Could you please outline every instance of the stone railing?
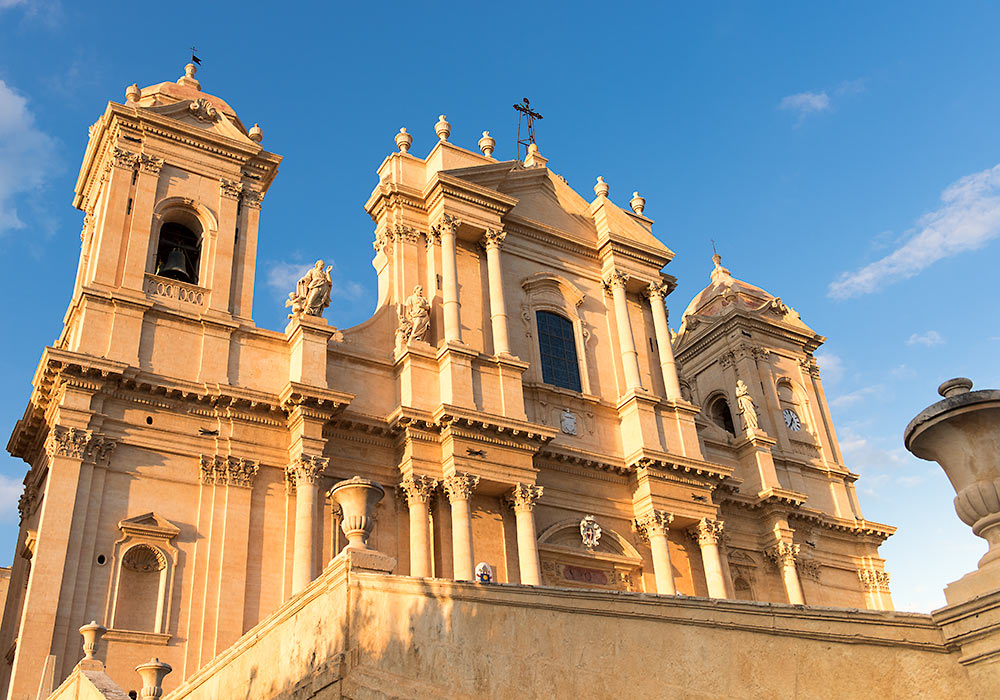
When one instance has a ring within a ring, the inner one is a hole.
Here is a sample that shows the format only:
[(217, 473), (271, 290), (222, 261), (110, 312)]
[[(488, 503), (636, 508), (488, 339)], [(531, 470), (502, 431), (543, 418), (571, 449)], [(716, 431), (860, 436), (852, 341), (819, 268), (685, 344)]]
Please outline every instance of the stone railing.
[(208, 290), (204, 288), (172, 279), (147, 273), (145, 277), (144, 288), (145, 293), (157, 300), (168, 299), (176, 301), (182, 304), (200, 308), (206, 305)]

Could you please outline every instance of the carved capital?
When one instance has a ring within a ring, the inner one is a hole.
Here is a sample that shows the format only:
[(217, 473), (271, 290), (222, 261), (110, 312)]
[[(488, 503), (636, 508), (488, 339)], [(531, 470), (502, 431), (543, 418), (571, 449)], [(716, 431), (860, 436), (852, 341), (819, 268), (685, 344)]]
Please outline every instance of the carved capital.
[(820, 374), (820, 370), (814, 357), (810, 355), (798, 361), (804, 372), (810, 375), (818, 377)]
[(480, 482), (480, 477), (475, 475), (464, 473), (458, 473), (453, 476), (446, 477), (442, 483), (443, 488), (446, 495), (450, 502), (458, 500), (469, 500)]
[(689, 531), (689, 535), (702, 547), (713, 544), (716, 545), (720, 544), (724, 538), (724, 521), (702, 518), (696, 526)]
[(31, 485), (26, 484), (23, 492), (19, 499), (17, 506), (21, 522), (22, 521), (33, 514), (38, 508), (42, 499), (42, 494), (37, 484)]
[(799, 545), (786, 542), (779, 542), (765, 551), (764, 554), (774, 564), (780, 566), (794, 566), (799, 555), (800, 547)]
[(229, 180), (225, 178), (220, 178), (220, 193), (223, 198), (238, 200), (243, 192), (244, 186), (241, 182)]
[(257, 209), (260, 209), (264, 194), (260, 191), (244, 185), (240, 198), (244, 206)]
[(543, 487), (535, 485), (523, 484), (518, 483), (505, 497), (505, 502), (516, 512), (531, 511), (543, 493)]
[(259, 462), (253, 460), (231, 456), (211, 456), (201, 455), (201, 479), (203, 484), (210, 485), (252, 488), (254, 479), (259, 470)]
[(865, 569), (861, 569), (857, 571), (859, 579), (865, 591), (890, 593), (889, 587), (890, 577), (889, 573), (881, 570)]
[(117, 443), (113, 440), (104, 437), (89, 430), (59, 426), (54, 426), (50, 432), (45, 445), (46, 452), (51, 457), (57, 456), (75, 458), (92, 463), (106, 465)]
[(500, 249), (504, 242), (506, 235), (506, 231), (488, 228), (480, 242), (481, 246), (488, 251), (491, 249)]
[(113, 167), (129, 170), (133, 170), (137, 167), (139, 160), (139, 154), (115, 146), (112, 150), (110, 165)]
[(155, 175), (159, 174), (165, 162), (164, 159), (144, 154), (139, 154), (138, 159), (138, 163), (139, 167), (142, 172)]
[(668, 295), (670, 287), (666, 282), (651, 282), (643, 291), (644, 296), (648, 297), (651, 301), (655, 300), (664, 301)]
[(319, 456), (303, 455), (298, 459), (286, 466), (286, 473), (288, 481), (296, 487), (301, 484), (306, 484), (315, 485), (329, 463), (329, 458)]
[(446, 233), (454, 235), (462, 222), (460, 219), (452, 215), (445, 213), (438, 224), (431, 229), (438, 235)]
[(672, 514), (659, 510), (652, 510), (652, 511), (636, 519), (634, 523), (636, 530), (644, 541), (648, 541), (651, 535), (660, 535), (667, 536), (670, 524), (674, 518)]
[(615, 269), (606, 276), (603, 283), (606, 291), (611, 291), (619, 288), (624, 290), (628, 281), (630, 280), (630, 274)]
[(408, 506), (412, 507), (415, 503), (429, 503), (432, 499), (439, 484), (437, 480), (421, 475), (412, 475), (404, 478), (398, 485), (399, 492), (404, 498)]

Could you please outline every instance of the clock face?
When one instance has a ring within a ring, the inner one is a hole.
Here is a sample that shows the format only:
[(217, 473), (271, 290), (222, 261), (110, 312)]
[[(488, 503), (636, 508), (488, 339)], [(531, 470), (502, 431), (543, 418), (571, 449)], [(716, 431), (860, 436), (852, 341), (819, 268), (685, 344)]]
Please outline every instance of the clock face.
[(792, 431), (797, 432), (801, 430), (802, 426), (800, 419), (793, 409), (787, 408), (783, 410), (783, 416), (787, 427)]

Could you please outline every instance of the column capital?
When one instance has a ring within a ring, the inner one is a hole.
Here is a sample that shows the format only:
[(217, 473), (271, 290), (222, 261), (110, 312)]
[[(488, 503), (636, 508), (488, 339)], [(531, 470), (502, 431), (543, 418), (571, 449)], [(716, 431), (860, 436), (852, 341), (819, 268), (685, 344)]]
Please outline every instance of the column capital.
[(711, 520), (703, 517), (689, 532), (689, 535), (702, 547), (712, 544), (716, 545), (722, 542), (724, 538), (724, 522), (720, 520)]
[(799, 555), (800, 545), (785, 542), (779, 542), (764, 551), (765, 556), (775, 565), (794, 566)]
[(606, 275), (603, 281), (604, 286), (606, 291), (612, 291), (619, 288), (624, 290), (628, 281), (630, 280), (630, 276), (628, 273), (615, 269), (614, 269)]
[(438, 234), (446, 232), (453, 234), (456, 233), (458, 228), (462, 223), (461, 219), (455, 216), (445, 213), (444, 213), (439, 223), (432, 227), (432, 231)]
[(231, 456), (219, 456), (201, 455), (201, 482), (206, 485), (229, 486), (248, 488), (252, 488), (254, 479), (259, 470), (259, 461)]
[(398, 485), (398, 492), (403, 496), (409, 508), (418, 503), (429, 503), (433, 497), (439, 484), (438, 480), (422, 475), (410, 475), (402, 479)]
[(654, 282), (649, 283), (643, 290), (643, 295), (651, 300), (658, 299), (661, 301), (665, 300), (670, 290), (670, 286), (665, 282)]
[(294, 488), (300, 483), (310, 484), (315, 484), (326, 468), (329, 464), (329, 458), (319, 456), (302, 454), (298, 459), (286, 466), (286, 476), (291, 487)]
[(531, 511), (543, 493), (543, 487), (535, 485), (517, 483), (513, 488), (505, 497), (505, 502), (516, 512)]
[(662, 535), (666, 536), (669, 530), (669, 524), (675, 519), (673, 515), (661, 510), (653, 510), (636, 519), (634, 522), (635, 527), (640, 536), (644, 541), (648, 541), (650, 535)]
[(478, 476), (466, 473), (456, 473), (455, 475), (446, 477), (442, 482), (443, 489), (450, 502), (458, 500), (469, 500), (480, 482), (480, 477)]
[(45, 442), (45, 450), (50, 458), (57, 456), (75, 458), (89, 463), (107, 465), (112, 451), (116, 448), (117, 442), (91, 430), (78, 428), (55, 425), (51, 430)]
[(500, 249), (505, 241), (506, 233), (504, 230), (500, 229), (487, 228), (485, 233), (480, 241), (480, 244), (484, 249), (488, 251), (492, 249)]
[(869, 569), (859, 569), (857, 572), (859, 579), (865, 591), (884, 592), (888, 594), (889, 590), (890, 574), (885, 571)]

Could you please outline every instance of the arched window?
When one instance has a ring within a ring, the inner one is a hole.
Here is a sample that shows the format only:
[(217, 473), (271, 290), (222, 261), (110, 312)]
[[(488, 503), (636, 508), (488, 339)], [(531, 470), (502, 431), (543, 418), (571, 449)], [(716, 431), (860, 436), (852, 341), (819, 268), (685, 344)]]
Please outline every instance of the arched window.
[(551, 312), (538, 310), (536, 314), (539, 347), (543, 382), (556, 386), (582, 392), (573, 323), (560, 315)]
[(738, 576), (733, 580), (734, 597), (739, 600), (755, 600), (752, 588), (748, 580), (742, 576)]
[(118, 629), (151, 632), (160, 632), (166, 576), (167, 558), (155, 547), (144, 544), (138, 544), (128, 549), (122, 559), (113, 624)]
[(731, 434), (735, 435), (735, 428), (730, 407), (727, 400), (723, 396), (719, 396), (710, 402), (708, 414), (710, 418), (719, 426)]
[(198, 232), (181, 223), (174, 221), (168, 221), (161, 226), (154, 269), (156, 275), (166, 277), (197, 285), (200, 259), (201, 238)]

